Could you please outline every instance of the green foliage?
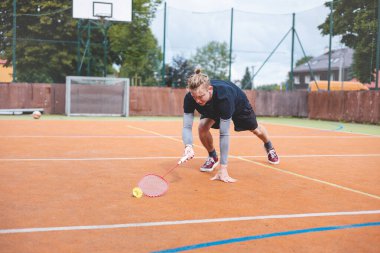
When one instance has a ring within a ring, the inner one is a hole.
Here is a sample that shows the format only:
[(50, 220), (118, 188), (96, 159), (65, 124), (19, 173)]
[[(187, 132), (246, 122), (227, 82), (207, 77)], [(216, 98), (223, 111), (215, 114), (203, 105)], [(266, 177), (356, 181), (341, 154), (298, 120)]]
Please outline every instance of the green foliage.
[(149, 85), (157, 85), (158, 81), (156, 77), (160, 71), (162, 58), (162, 54), (157, 42), (149, 27), (152, 18), (157, 6), (162, 0), (133, 0), (133, 7), (134, 13), (133, 22), (114, 25), (110, 29), (109, 34), (111, 49), (112, 60), (117, 64), (121, 65), (120, 72), (120, 76), (132, 78), (132, 77), (137, 76), (141, 79), (143, 84)]
[(211, 79), (219, 79), (223, 80), (228, 79), (227, 75), (229, 64), (229, 52), (228, 47), (226, 42), (220, 43), (213, 40), (203, 47), (197, 48), (196, 53), (191, 59), (194, 65), (198, 65), (201, 67), (202, 71), (206, 73)]
[(182, 56), (175, 56), (177, 57), (173, 57), (171, 66), (166, 66), (166, 77), (165, 82), (166, 86), (173, 87), (186, 87), (186, 81), (189, 75), (193, 73), (195, 67), (193, 65), (191, 61), (186, 59)]
[(248, 67), (246, 67), (245, 73), (241, 81), (242, 88), (247, 89), (251, 89), (252, 87), (252, 77)]
[[(377, 21), (377, 15), (378, 1), (374, 0), (342, 0), (340, 1), (334, 1), (333, 10), (333, 19), (334, 23), (333, 30), (333, 35), (341, 35), (341, 42), (347, 46), (355, 50), (354, 57), (353, 71), (355, 76), (362, 82), (366, 83), (371, 81), (372, 76), (375, 72)], [(328, 16), (323, 24), (318, 27), (324, 35), (329, 35), (330, 21)], [(326, 6), (330, 6), (330, 3), (326, 3)]]
[(295, 65), (296, 65), (296, 67), (308, 62), (314, 57), (312, 56), (307, 56), (305, 57), (304, 57), (298, 60)]
[(279, 85), (275, 84), (272, 84), (268, 85), (263, 85), (256, 87), (257, 90), (272, 91), (276, 91), (280, 90), (281, 87)]
[(150, 30), (151, 29), (145, 29), (145, 31), (139, 30), (132, 24), (128, 25), (118, 25), (110, 29), (111, 51), (113, 60), (121, 65), (120, 72), (120, 77), (127, 77), (131, 78), (136, 75), (140, 77), (143, 83), (149, 82), (157, 82), (156, 80), (148, 78), (155, 76), (155, 72), (159, 72), (162, 55), (160, 49), (157, 45), (157, 42)]
[[(130, 77), (137, 75), (147, 82), (156, 83), (155, 73), (160, 69), (161, 54), (155, 38), (150, 30), (149, 25), (156, 9), (161, 0), (133, 0), (133, 21), (129, 23), (114, 23), (109, 27), (107, 23), (103, 24), (94, 21), (84, 20), (80, 23), (78, 35), (78, 20), (72, 18), (72, 0), (52, 1), (28, 0), (17, 0), (17, 44), (16, 48), (17, 82), (50, 82), (63, 83), (67, 75), (77, 75), (77, 64), (82, 63), (79, 75), (104, 76), (104, 50), (106, 45), (108, 55), (106, 68), (108, 73), (112, 72), (111, 66), (115, 63), (121, 66), (120, 75)], [(0, 2), (0, 51), (3, 58), (7, 59), (8, 66), (12, 64), (13, 8), (13, 0), (5, 0)], [(105, 44), (105, 33), (108, 28), (108, 37), (109, 45)], [(86, 47), (87, 38), (90, 31), (90, 46)], [(78, 63), (78, 52), (80, 57)], [(80, 47), (78, 47), (78, 38)]]
[[(71, 18), (71, 7), (72, 1), (68, 0), (57, 2), (57, 1), (17, 0), (17, 27), (16, 31), (17, 37), (16, 57), (17, 69), (17, 81), (34, 82), (64, 82), (66, 74), (73, 73), (76, 65), (76, 48), (75, 44), (76, 34), (76, 21)], [(3, 51), (9, 65), (12, 64), (13, 9), (12, 0), (8, 0), (0, 2), (0, 14), (1, 18), (0, 33), (0, 51)]]

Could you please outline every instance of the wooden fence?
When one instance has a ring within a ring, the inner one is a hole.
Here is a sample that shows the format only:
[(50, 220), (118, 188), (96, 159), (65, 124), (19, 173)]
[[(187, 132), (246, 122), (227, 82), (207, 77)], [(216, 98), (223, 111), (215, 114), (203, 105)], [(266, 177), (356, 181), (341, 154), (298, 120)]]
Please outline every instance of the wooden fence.
[[(380, 120), (380, 91), (343, 91), (321, 92), (293, 91), (289, 92), (271, 91), (253, 91), (247, 90), (246, 93), (258, 116), (281, 116), (304, 117), (314, 119), (379, 124)], [(65, 114), (65, 84), (11, 83), (5, 84), (0, 84), (0, 109), (44, 108), (44, 113), (51, 114)], [(135, 116), (180, 116), (183, 112), (183, 98), (186, 92), (186, 89), (175, 89), (164, 87), (130, 87), (130, 115)]]

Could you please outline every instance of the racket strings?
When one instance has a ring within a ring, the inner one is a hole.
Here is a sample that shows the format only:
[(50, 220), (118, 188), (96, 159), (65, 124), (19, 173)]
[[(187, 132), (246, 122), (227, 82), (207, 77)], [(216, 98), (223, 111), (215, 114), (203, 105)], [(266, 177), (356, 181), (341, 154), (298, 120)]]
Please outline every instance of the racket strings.
[(140, 187), (144, 194), (150, 197), (155, 197), (163, 195), (168, 189), (168, 184), (166, 180), (162, 177), (157, 175), (151, 174), (144, 176), (140, 181), (138, 185)]

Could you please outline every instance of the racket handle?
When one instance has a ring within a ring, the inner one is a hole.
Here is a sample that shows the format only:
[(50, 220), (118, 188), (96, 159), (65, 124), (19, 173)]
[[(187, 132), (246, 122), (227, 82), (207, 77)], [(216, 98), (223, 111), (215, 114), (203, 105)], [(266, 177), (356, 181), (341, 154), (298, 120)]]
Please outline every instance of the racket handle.
[(179, 160), (177, 164), (179, 165), (185, 162), (186, 162), (187, 158), (185, 155), (184, 157), (183, 157)]

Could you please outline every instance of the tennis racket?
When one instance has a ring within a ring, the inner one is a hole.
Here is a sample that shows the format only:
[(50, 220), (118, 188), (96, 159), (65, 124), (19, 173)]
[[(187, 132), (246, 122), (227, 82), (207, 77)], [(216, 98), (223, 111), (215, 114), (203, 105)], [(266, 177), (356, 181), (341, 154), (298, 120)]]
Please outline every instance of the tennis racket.
[(174, 170), (175, 169), (181, 164), (180, 160), (174, 167), (169, 170), (163, 175), (162, 176), (154, 174), (148, 174), (146, 175), (139, 181), (138, 186), (146, 196), (151, 197), (158, 197), (164, 195), (167, 191), (169, 187), (169, 185), (167, 181), (164, 177)]

